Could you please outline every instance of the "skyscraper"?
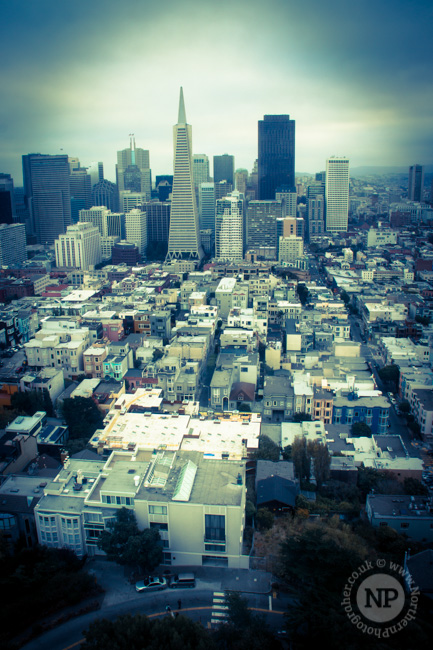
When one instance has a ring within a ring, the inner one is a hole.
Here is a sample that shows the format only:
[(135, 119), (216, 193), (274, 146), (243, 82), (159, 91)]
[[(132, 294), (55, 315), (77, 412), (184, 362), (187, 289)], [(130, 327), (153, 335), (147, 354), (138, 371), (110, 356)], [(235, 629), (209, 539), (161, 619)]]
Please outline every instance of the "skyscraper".
[(30, 212), (34, 231), (37, 237), (37, 241), (42, 244), (52, 244), (59, 235), (65, 232), (71, 221), (70, 187), (68, 155), (51, 155), (29, 154), (23, 156), (23, 174), (26, 202)]
[(13, 224), (8, 224), (2, 223), (0, 226), (0, 266), (10, 266), (21, 263), (27, 259), (26, 244), (26, 236), (24, 224), (19, 223)]
[(258, 188), (260, 200), (274, 200), (276, 189), (281, 186), (288, 186), (293, 189), (295, 182), (295, 121), (290, 119), (290, 115), (265, 115), (263, 120), (258, 121)]
[(420, 165), (413, 165), (409, 167), (408, 194), (409, 200), (417, 202), (423, 202), (424, 173), (424, 167)]
[(229, 195), (216, 201), (215, 230), (215, 255), (217, 259), (224, 260), (242, 261), (243, 257), (243, 200), (239, 192), (235, 191)]
[(205, 183), (209, 182), (209, 157), (205, 154), (193, 154), (193, 174), (194, 184), (197, 189), (201, 183)]
[(191, 126), (187, 124), (184, 103), (183, 90), (181, 87), (179, 104), (178, 123), (173, 127), (174, 143), (174, 173), (168, 249), (167, 260), (180, 259), (199, 260), (204, 256), (200, 241), (199, 222), (193, 179), (192, 160), (192, 131)]
[(277, 219), (281, 218), (283, 213), (282, 201), (250, 201), (248, 205), (246, 220), (246, 249), (255, 249), (263, 247), (272, 248), (274, 255), (276, 255), (277, 241)]
[(14, 216), (16, 212), (15, 207), (14, 186), (12, 177), (8, 174), (0, 173), (0, 223), (11, 224), (14, 222)]
[(199, 217), (200, 227), (202, 230), (207, 229), (211, 229), (214, 234), (215, 232), (215, 188), (214, 183), (202, 183), (199, 187)]
[(88, 269), (101, 262), (101, 237), (98, 228), (87, 222), (80, 222), (68, 227), (65, 234), (61, 234), (55, 242), (56, 265), (59, 267), (78, 268), (84, 270)]
[(116, 169), (117, 183), (119, 192), (126, 190), (133, 192), (138, 192), (145, 193), (148, 201), (151, 197), (151, 173), (149, 159), (149, 151), (141, 148), (137, 148), (135, 144), (135, 138), (133, 134), (130, 135), (130, 147), (117, 152), (117, 162)]
[(75, 224), (78, 220), (80, 210), (90, 208), (92, 204), (91, 177), (86, 168), (80, 166), (79, 158), (69, 158), (70, 176), (71, 211), (71, 220)]
[(214, 182), (218, 183), (222, 181), (226, 181), (231, 184), (232, 187), (234, 187), (234, 155), (224, 154), (222, 155), (217, 155), (213, 157), (213, 166)]
[(325, 198), (326, 220), (326, 232), (346, 232), (348, 224), (349, 192), (349, 161), (346, 157), (333, 156), (326, 161), (326, 175)]
[(126, 239), (128, 242), (136, 245), (141, 256), (146, 255), (147, 239), (147, 223), (146, 212), (141, 209), (133, 209), (125, 215)]

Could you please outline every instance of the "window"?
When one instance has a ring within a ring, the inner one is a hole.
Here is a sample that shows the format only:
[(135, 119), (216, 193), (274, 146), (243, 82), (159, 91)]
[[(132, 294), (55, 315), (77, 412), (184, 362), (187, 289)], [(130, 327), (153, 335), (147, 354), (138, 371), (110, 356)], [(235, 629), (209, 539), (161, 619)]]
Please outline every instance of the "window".
[(409, 528), (409, 523), (407, 522), (403, 522), (400, 524), (401, 528), (405, 529)]
[(153, 505), (149, 505), (149, 514), (156, 514), (167, 515), (167, 507), (165, 506)]
[(225, 541), (225, 515), (205, 515), (205, 536), (206, 540), (217, 541)]
[(152, 522), (151, 521), (149, 525), (151, 529), (152, 528), (162, 531), (168, 531), (168, 524), (166, 523)]

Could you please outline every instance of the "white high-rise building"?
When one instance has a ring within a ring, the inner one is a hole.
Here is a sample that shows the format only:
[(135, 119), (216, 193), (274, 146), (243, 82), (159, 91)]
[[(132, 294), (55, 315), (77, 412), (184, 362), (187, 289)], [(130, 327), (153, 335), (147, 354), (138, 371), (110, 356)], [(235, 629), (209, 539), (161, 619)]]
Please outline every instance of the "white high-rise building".
[(80, 210), (79, 217), (79, 222), (88, 222), (97, 227), (102, 237), (119, 237), (121, 240), (124, 236), (124, 225), (125, 217), (124, 213), (114, 213), (112, 212), (104, 206), (95, 206), (87, 210)]
[(9, 266), (21, 263), (27, 259), (25, 224), (17, 223), (15, 224), (0, 224), (0, 266)]
[(145, 255), (147, 244), (147, 227), (146, 212), (138, 209), (134, 209), (125, 214), (126, 240), (130, 243), (134, 243), (137, 247), (141, 255)]
[(126, 190), (119, 192), (119, 202), (120, 210), (125, 213), (135, 208), (139, 208), (149, 200), (146, 193), (137, 192), (133, 192), (129, 190)]
[(279, 262), (294, 263), (297, 259), (302, 257), (304, 250), (304, 245), (302, 237), (294, 236), (287, 237), (279, 237), (279, 253), (278, 258)]
[(331, 232), (346, 232), (348, 225), (349, 195), (349, 162), (348, 158), (335, 156), (330, 158), (326, 161), (326, 184), (325, 188), (326, 210), (326, 231)]
[(243, 257), (243, 198), (237, 190), (226, 197), (216, 201), (215, 230), (215, 254), (217, 259), (224, 260), (242, 261)]
[(62, 267), (77, 268), (86, 271), (101, 261), (101, 235), (97, 227), (88, 222), (79, 222), (68, 227), (66, 233), (59, 236), (55, 243), (55, 247), (56, 263), (57, 267)]
[(174, 143), (174, 172), (170, 222), (168, 251), (166, 259), (167, 262), (176, 259), (201, 260), (203, 256), (203, 250), (201, 245), (198, 213), (193, 180), (192, 159), (192, 128), (186, 121), (185, 107), (182, 87), (180, 94), (178, 117), (178, 123), (173, 127)]

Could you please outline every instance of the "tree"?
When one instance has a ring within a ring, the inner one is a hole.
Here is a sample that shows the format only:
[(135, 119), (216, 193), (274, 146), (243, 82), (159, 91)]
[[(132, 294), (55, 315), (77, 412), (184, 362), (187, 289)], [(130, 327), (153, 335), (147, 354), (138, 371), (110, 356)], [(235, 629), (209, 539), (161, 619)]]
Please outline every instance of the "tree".
[(292, 446), (292, 459), (296, 476), (302, 481), (304, 479), (309, 479), (310, 475), (310, 458), (307, 451), (306, 439), (302, 436), (295, 436)]
[(280, 456), (280, 447), (275, 443), (266, 435), (259, 435), (259, 449), (255, 452), (253, 457), (257, 460), (263, 460), (278, 461)]
[(85, 641), (81, 645), (81, 650), (142, 650), (148, 648), (152, 650), (162, 649), (181, 650), (218, 650), (212, 638), (202, 625), (184, 616), (173, 617), (169, 616), (152, 620), (141, 614), (132, 615), (127, 614), (111, 619), (95, 619), (84, 632)]
[(53, 404), (48, 390), (44, 389), (43, 391), (36, 390), (23, 392), (19, 391), (11, 395), (11, 404), (12, 408), (24, 413), (28, 416), (33, 416), (38, 411), (45, 411), (48, 417), (52, 417), (54, 414)]
[(429, 491), (426, 485), (425, 485), (420, 481), (412, 477), (404, 478), (403, 485), (405, 494), (410, 495), (422, 495), (429, 496)]
[(162, 549), (160, 536), (158, 530), (152, 529), (139, 530), (134, 512), (124, 507), (116, 512), (116, 519), (108, 525), (108, 530), (103, 530), (98, 540), (98, 547), (106, 553), (108, 559), (122, 565), (138, 565), (146, 572), (151, 572), (162, 560)]
[(407, 400), (404, 400), (400, 403), (399, 408), (400, 412), (403, 413), (407, 414), (409, 413), (411, 409), (410, 404)]
[(306, 421), (310, 421), (312, 420), (311, 415), (304, 412), (297, 412), (293, 414), (292, 418), (293, 422), (294, 422), (298, 423)]
[(351, 431), (351, 435), (354, 437), (371, 437), (372, 435), (372, 431), (370, 427), (364, 422), (362, 421), (358, 421), (360, 422), (355, 422), (352, 424)]
[(307, 452), (311, 457), (313, 461), (315, 479), (318, 489), (320, 489), (322, 485), (330, 476), (330, 470), (331, 458), (327, 446), (318, 440), (310, 441), (307, 446)]
[(385, 366), (378, 371), (379, 376), (382, 381), (387, 383), (391, 383), (398, 387), (399, 383), (399, 378), (400, 374), (398, 365), (393, 364)]
[(306, 305), (309, 299), (310, 295), (308, 289), (305, 284), (301, 283), (298, 283), (297, 287), (297, 291), (299, 299), (302, 304), (302, 305)]
[(97, 429), (103, 427), (103, 417), (98, 407), (92, 398), (77, 397), (75, 398), (65, 398), (62, 409), (64, 418), (68, 426), (70, 438), (90, 438)]
[(270, 510), (264, 507), (257, 509), (256, 522), (259, 530), (263, 531), (272, 528), (274, 521), (274, 516)]

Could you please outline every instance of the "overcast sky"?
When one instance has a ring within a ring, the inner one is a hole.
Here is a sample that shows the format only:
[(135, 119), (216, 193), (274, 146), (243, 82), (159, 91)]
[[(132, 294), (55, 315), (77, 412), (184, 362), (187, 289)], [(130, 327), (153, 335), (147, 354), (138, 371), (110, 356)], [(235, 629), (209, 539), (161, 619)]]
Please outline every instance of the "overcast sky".
[(0, 18), (0, 46), (2, 81), (0, 87), (0, 172), (13, 174), (16, 187), (22, 183), (21, 154), (40, 152), (46, 154), (66, 153), (79, 158), (83, 166), (102, 159), (106, 177), (114, 181), (117, 150), (128, 147), (130, 133), (135, 133), (136, 145), (149, 150), (152, 174), (172, 173), (172, 125), (176, 122), (180, 85), (184, 90), (187, 120), (192, 126), (194, 153), (235, 155), (235, 166), (251, 169), (257, 154), (257, 122), (266, 114), (289, 114), (296, 122), (296, 172), (314, 172), (324, 169), (327, 156), (347, 155), (351, 166), (429, 164), (433, 162), (433, 3), (429, 0), (364, 0), (356, 4), (345, 0), (266, 0), (198, 0), (149, 2), (145, 0), (12, 0), (2, 3)]

